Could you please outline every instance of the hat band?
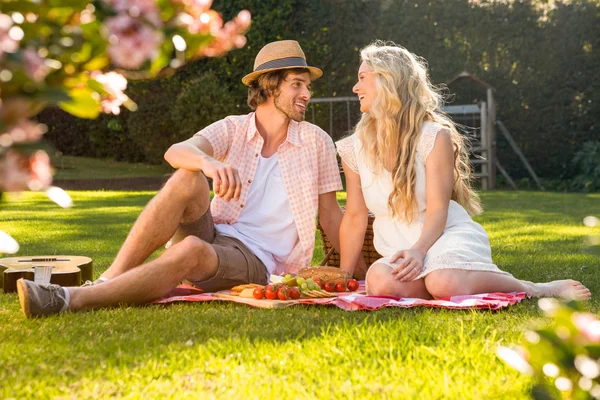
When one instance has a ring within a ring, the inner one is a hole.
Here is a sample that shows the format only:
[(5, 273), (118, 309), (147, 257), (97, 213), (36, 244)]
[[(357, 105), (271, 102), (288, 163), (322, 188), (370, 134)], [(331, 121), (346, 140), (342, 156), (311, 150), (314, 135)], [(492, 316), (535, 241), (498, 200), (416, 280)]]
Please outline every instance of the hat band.
[(254, 72), (256, 72), (267, 69), (287, 67), (308, 67), (305, 59), (301, 57), (286, 57), (288, 58), (275, 59), (262, 64), (256, 68)]

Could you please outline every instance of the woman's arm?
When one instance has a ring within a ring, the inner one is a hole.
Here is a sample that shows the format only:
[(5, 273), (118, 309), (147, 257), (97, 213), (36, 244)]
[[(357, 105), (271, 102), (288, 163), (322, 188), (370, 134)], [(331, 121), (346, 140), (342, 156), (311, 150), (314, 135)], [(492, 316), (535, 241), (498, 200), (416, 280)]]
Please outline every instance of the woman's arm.
[(410, 249), (397, 252), (390, 261), (395, 262), (399, 257), (404, 259), (392, 272), (396, 275), (396, 279), (403, 281), (410, 281), (422, 271), (424, 258), (427, 252), (442, 234), (447, 222), (448, 210), (454, 183), (454, 150), (450, 130), (443, 129), (438, 132), (433, 149), (426, 159), (426, 209), (424, 223), (420, 237)]
[(340, 242), (341, 252), (340, 269), (347, 272), (352, 276), (357, 265), (364, 266), (364, 260), (362, 257), (362, 249), (368, 221), (368, 210), (365, 203), (360, 183), (360, 176), (355, 172), (342, 160), (342, 164), (346, 179), (346, 186), (347, 196), (346, 209), (340, 225)]

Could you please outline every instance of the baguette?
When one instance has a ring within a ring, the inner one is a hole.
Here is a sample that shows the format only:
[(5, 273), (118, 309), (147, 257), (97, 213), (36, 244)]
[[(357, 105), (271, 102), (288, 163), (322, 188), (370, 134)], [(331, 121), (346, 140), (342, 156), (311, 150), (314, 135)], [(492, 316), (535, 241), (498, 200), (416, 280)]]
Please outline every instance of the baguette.
[(305, 279), (320, 279), (324, 282), (330, 281), (339, 282), (337, 281), (347, 282), (350, 278), (348, 273), (339, 269), (335, 267), (320, 266), (318, 267), (306, 267), (299, 270), (298, 275), (299, 276)]

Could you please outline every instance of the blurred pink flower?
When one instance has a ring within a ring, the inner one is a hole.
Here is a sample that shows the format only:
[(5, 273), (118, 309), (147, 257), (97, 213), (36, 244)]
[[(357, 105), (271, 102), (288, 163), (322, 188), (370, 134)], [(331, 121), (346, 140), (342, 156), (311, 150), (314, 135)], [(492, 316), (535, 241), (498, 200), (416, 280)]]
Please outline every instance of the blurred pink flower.
[(9, 129), (7, 132), (0, 134), (0, 147), (10, 147), (14, 144), (35, 142), (41, 139), (42, 135), (46, 132), (47, 128), (46, 125), (33, 122), (33, 121), (23, 119)]
[(3, 98), (1, 99), (0, 108), (0, 122), (2, 122), (4, 126), (10, 126), (15, 125), (32, 114), (32, 111), (35, 107), (29, 99), (22, 96), (12, 96), (14, 97)]
[(145, 61), (154, 59), (158, 55), (158, 51), (163, 39), (162, 32), (154, 29), (141, 21), (124, 14), (105, 20), (105, 26), (108, 32), (108, 38), (109, 44), (107, 52), (112, 61), (116, 66), (128, 69), (139, 69)]
[(212, 4), (212, 0), (171, 0), (171, 3), (175, 5), (180, 4), (184, 5), (185, 12), (195, 17), (198, 17), (209, 10)]
[(593, 343), (600, 343), (600, 321), (596, 317), (596, 316), (590, 313), (580, 313), (576, 312), (578, 313), (573, 313), (572, 320), (574, 324), (585, 338), (589, 341)]
[(220, 32), (223, 25), (223, 21), (221, 17), (215, 10), (210, 10), (197, 15), (191, 14), (188, 16), (190, 18), (182, 20), (187, 27), (188, 31), (193, 34), (203, 33), (204, 34), (208, 33), (213, 36), (217, 36)]
[(132, 17), (136, 18), (140, 16), (145, 19), (156, 27), (162, 27), (162, 21), (160, 15), (160, 11), (156, 5), (156, 0), (105, 0), (105, 2), (113, 7), (115, 11), (120, 14), (125, 13), (129, 14)]
[(32, 155), (29, 160), (30, 174), (30, 179), (28, 183), (28, 187), (30, 190), (37, 191), (47, 188), (52, 182), (52, 169), (50, 163), (50, 159), (46, 152), (39, 150)]
[(210, 45), (200, 50), (198, 55), (201, 56), (213, 57), (220, 56), (235, 48), (242, 48), (246, 43), (246, 38), (244, 35), (250, 26), (251, 16), (250, 12), (246, 10), (242, 10), (233, 20), (226, 23), (223, 28), (215, 32), (210, 31), (214, 38)]
[(120, 114), (120, 106), (129, 99), (124, 93), (127, 86), (127, 79), (120, 74), (115, 72), (110, 72), (103, 74), (97, 71), (91, 74), (92, 78), (103, 85), (104, 89), (107, 93), (102, 95), (101, 104), (104, 113), (112, 113), (116, 115)]
[[(5, 52), (11, 53), (16, 52), (19, 46), (19, 41), (14, 38), (15, 34), (11, 35), (10, 31), (13, 26), (13, 22), (9, 15), (0, 13), (0, 60)], [(17, 27), (16, 29), (21, 29)]]
[(47, 154), (41, 150), (29, 156), (11, 148), (0, 160), (0, 190), (10, 192), (15, 192), (22, 191), (26, 189), (33, 190), (40, 190), (49, 186), (52, 182), (52, 170), (50, 164), (50, 160)]
[(25, 155), (15, 150), (9, 150), (0, 160), (0, 191), (15, 192), (25, 190), (30, 179), (30, 173), (28, 159)]
[(36, 51), (32, 49), (25, 49), (23, 52), (23, 66), (26, 73), (31, 79), (37, 82), (42, 82), (46, 77), (50, 71), (50, 68), (44, 64), (44, 59), (40, 57)]

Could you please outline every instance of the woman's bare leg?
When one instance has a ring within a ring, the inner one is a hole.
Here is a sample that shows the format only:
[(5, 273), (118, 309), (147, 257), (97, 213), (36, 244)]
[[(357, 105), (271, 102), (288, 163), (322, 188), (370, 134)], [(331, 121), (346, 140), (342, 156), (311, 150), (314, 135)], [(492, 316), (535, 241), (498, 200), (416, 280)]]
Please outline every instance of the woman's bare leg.
[(444, 269), (432, 272), (424, 278), (426, 290), (436, 298), (445, 298), (458, 295), (466, 295), (495, 292), (524, 292), (533, 297), (559, 297), (567, 299), (588, 300), (591, 296), (591, 292), (579, 282), (572, 280), (559, 280), (546, 283), (536, 283), (520, 280), (512, 276), (488, 271), (472, 271), (456, 269)]
[(391, 272), (392, 268), (386, 264), (380, 263), (375, 263), (369, 268), (366, 276), (367, 294), (375, 296), (384, 296), (408, 298), (433, 299), (426, 289), (423, 279), (407, 282), (401, 282), (395, 279)]

